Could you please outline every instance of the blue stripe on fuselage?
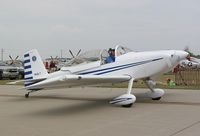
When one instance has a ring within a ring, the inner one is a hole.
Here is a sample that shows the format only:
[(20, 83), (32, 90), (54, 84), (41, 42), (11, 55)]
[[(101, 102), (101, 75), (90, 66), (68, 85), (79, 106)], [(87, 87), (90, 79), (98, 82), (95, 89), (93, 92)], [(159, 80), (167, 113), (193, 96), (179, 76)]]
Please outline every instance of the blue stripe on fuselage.
[(137, 63), (132, 63), (118, 66), (107, 68), (102, 69), (98, 70), (91, 71), (87, 72), (79, 73), (82, 75), (94, 73), (107, 70), (113, 69), (121, 67), (128, 66), (133, 64), (142, 63), (140, 62), (135, 62)]
[[(114, 67), (106, 68), (98, 70), (97, 70), (86, 72), (79, 73), (79, 75), (83, 75), (95, 73), (97, 74), (94, 75), (99, 75), (111, 72), (116, 71), (123, 69), (124, 69), (135, 66), (140, 65), (154, 61), (157, 61), (162, 59), (164, 58), (160, 58), (156, 59), (150, 60), (138, 62), (122, 65), (116, 66)], [(101, 73), (97, 73), (98, 72), (102, 72)], [(108, 70), (110, 71), (107, 71)]]
[(135, 64), (124, 67), (122, 67), (120, 68), (107, 71), (95, 74), (96, 75), (100, 75), (112, 72), (124, 69), (129, 68), (134, 66), (138, 66), (146, 63), (141, 63), (139, 64)]

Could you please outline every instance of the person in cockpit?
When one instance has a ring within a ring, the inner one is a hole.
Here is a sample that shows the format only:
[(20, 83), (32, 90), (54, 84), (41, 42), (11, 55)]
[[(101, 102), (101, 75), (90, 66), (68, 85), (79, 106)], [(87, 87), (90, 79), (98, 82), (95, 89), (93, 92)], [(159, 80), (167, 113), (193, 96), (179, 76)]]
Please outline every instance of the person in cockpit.
[(106, 63), (110, 63), (115, 62), (115, 49), (111, 49), (111, 47), (108, 51), (109, 56), (106, 58)]

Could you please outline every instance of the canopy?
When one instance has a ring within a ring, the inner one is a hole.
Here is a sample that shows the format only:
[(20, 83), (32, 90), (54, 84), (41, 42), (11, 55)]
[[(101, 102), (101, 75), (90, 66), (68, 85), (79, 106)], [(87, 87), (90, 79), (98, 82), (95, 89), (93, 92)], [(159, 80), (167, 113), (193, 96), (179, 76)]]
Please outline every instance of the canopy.
[[(88, 63), (96, 61), (102, 61), (107, 57), (109, 56), (108, 51), (107, 49), (102, 49), (104, 50), (98, 49), (94, 50), (87, 51), (83, 53), (82, 53), (76, 57), (72, 59), (67, 63), (66, 64), (65, 66), (72, 66), (84, 63)], [(117, 46), (114, 48), (115, 50), (116, 57), (118, 57), (122, 55), (132, 51), (131, 49), (121, 46)], [(103, 64), (102, 62), (101, 64)]]

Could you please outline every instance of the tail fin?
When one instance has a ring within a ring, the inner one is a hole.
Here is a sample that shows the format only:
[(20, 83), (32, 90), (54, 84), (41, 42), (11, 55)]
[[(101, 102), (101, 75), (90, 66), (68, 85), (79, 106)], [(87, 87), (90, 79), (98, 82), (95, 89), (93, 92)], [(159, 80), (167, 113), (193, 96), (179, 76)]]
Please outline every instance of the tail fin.
[(36, 49), (32, 49), (34, 50), (29, 51), (24, 54), (24, 74), (25, 86), (28, 86), (33, 84), (37, 82), (47, 78), (48, 75), (47, 70), (46, 70), (42, 60), (37, 50)]

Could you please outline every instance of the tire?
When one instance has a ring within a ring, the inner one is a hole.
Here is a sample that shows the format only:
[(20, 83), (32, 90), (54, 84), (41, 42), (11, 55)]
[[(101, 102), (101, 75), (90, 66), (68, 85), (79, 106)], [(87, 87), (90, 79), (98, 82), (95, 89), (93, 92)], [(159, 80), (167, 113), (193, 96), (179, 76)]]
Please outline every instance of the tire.
[(19, 72), (18, 78), (20, 79), (24, 79), (24, 72)]
[(29, 93), (27, 93), (26, 95), (25, 93), (25, 98), (29, 98)]
[(0, 80), (2, 80), (3, 79), (2, 74), (4, 72), (0, 71)]
[(133, 103), (126, 105), (122, 105), (122, 107), (127, 108), (128, 108), (132, 107)]
[(158, 98), (153, 98), (151, 99), (156, 101), (161, 99), (161, 97), (156, 97)]
[(16, 77), (11, 77), (8, 79), (12, 80), (16, 80)]

